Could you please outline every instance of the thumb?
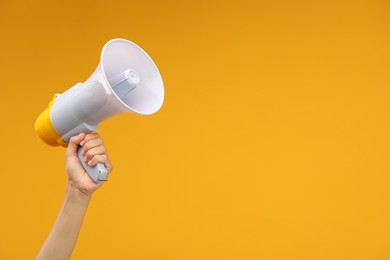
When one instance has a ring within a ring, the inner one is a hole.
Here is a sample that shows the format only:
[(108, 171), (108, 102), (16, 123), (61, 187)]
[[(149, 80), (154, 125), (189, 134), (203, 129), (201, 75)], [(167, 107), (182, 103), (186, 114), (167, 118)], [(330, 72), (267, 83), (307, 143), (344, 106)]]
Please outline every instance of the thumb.
[(77, 154), (77, 152), (79, 145), (81, 142), (85, 137), (86, 136), (85, 133), (80, 133), (79, 135), (71, 137), (69, 142), (68, 145), (67, 151), (67, 155), (70, 155)]

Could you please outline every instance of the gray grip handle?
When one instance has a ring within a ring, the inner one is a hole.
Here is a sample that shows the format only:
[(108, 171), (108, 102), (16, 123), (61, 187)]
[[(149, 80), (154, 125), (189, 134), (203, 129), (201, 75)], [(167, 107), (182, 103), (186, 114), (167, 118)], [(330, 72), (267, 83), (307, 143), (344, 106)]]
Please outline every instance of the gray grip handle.
[(103, 163), (99, 163), (93, 167), (89, 166), (88, 164), (83, 161), (84, 157), (81, 152), (82, 151), (82, 147), (80, 145), (78, 148), (78, 157), (82, 165), (88, 174), (95, 183), (99, 183), (102, 181), (107, 181), (108, 179), (108, 173)]

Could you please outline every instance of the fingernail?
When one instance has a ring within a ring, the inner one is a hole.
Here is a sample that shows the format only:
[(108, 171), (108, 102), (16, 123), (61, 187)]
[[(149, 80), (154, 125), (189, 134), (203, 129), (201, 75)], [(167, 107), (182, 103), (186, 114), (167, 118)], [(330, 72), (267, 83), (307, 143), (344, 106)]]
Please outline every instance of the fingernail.
[(88, 165), (92, 165), (92, 161), (90, 161), (89, 160)]
[(80, 144), (80, 146), (83, 146), (85, 143), (85, 141), (81, 141)]

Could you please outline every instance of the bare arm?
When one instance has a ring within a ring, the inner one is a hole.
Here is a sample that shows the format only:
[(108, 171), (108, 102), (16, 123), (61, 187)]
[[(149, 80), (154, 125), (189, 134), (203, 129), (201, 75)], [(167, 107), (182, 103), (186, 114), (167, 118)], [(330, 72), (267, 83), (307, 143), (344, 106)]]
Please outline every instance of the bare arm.
[(83, 219), (92, 196), (93, 192), (100, 187), (102, 183), (97, 184), (92, 181), (81, 165), (77, 156), (77, 149), (79, 145), (83, 146), (83, 152), (88, 163), (93, 166), (100, 162), (104, 163), (109, 173), (113, 169), (107, 155), (106, 150), (98, 134), (81, 134), (71, 138), (66, 154), (66, 162), (68, 178), (69, 178), (66, 195), (61, 209), (51, 232), (41, 249), (37, 257), (38, 260), (49, 259), (69, 259), (72, 253), (77, 240), (78, 235), (80, 231)]
[(68, 186), (67, 193), (64, 202), (51, 232), (49, 236), (38, 254), (37, 259), (69, 259), (72, 253), (77, 240), (81, 225), (91, 197), (81, 193), (76, 189), (71, 186)]

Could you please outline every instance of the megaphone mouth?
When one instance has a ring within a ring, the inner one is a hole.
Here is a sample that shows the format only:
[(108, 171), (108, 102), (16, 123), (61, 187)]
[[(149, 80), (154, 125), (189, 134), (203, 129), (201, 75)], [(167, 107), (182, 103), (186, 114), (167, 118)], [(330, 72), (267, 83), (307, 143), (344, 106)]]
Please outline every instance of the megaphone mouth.
[(101, 67), (106, 82), (110, 87), (111, 91), (115, 96), (127, 109), (139, 114), (148, 115), (156, 113), (161, 108), (164, 98), (164, 90), (162, 78), (155, 64), (148, 54), (144, 50), (134, 43), (127, 40), (118, 38), (111, 40), (105, 44), (101, 53)]

